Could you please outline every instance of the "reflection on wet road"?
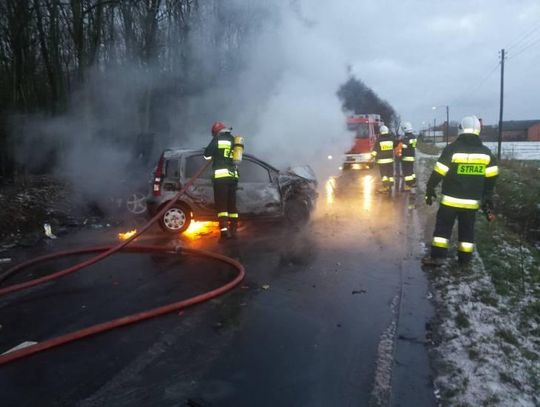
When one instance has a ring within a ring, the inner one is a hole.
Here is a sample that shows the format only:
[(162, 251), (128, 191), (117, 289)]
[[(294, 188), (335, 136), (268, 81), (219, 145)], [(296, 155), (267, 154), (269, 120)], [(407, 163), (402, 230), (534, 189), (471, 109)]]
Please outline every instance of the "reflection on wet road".
[[(403, 260), (410, 258), (409, 225), (406, 197), (398, 195), (394, 198), (374, 193), (376, 177), (368, 175), (357, 179), (345, 190), (339, 179), (329, 179), (324, 186), (313, 221), (302, 230), (276, 225), (243, 225), (238, 241), (218, 246), (216, 234), (211, 231), (179, 239), (182, 244), (219, 251), (239, 259), (246, 267), (247, 277), (242, 286), (229, 295), (192, 309), (55, 350), (7, 367), (0, 372), (0, 381), (13, 385), (6, 399), (14, 405), (29, 405), (44, 399), (56, 400), (59, 405), (170, 406), (186, 405), (221, 406), (362, 406), (390, 400), (391, 369), (399, 303), (403, 285)], [(18, 341), (47, 337), (112, 317), (208, 289), (227, 280), (229, 272), (210, 262), (195, 258), (174, 258), (122, 255), (87, 271), (21, 297), (26, 303), (18, 309), (20, 320), (46, 321), (0, 338), (1, 349)], [(0, 321), (6, 329), (16, 329), (12, 314), (17, 298), (0, 301)], [(63, 378), (61, 384), (46, 375), (52, 365)], [(166, 239), (156, 234), (144, 239), (169, 243)], [(42, 299), (44, 291), (56, 297), (53, 302)], [(420, 402), (400, 405), (431, 405)], [(32, 386), (32, 394), (22, 391)], [(39, 310), (47, 303), (47, 311)]]

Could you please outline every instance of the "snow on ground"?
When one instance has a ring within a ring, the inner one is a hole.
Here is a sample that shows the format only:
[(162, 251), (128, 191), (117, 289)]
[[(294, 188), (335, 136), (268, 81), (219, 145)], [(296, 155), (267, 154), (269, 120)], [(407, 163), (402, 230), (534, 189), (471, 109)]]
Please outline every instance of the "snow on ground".
[[(469, 269), (461, 269), (454, 260), (449, 259), (446, 265), (437, 270), (429, 270), (437, 313), (433, 329), (434, 342), (432, 352), (436, 376), (434, 380), (437, 395), (443, 406), (540, 406), (540, 336), (539, 317), (525, 318), (525, 310), (539, 303), (540, 286), (531, 283), (530, 275), (537, 266), (531, 254), (527, 249), (505, 241), (504, 236), (494, 236), (493, 246), (500, 262), (500, 267), (523, 267), (524, 279), (529, 282), (523, 290), (504, 296), (497, 294), (492, 278), (493, 271), (487, 269), (477, 253)], [(417, 173), (419, 180), (419, 188), (423, 189), (436, 157), (419, 153)], [(429, 229), (426, 234), (426, 241), (431, 236), (436, 205), (418, 211), (424, 216)], [(425, 191), (418, 191), (420, 200)]]
[[(502, 158), (508, 159), (531, 160), (540, 160), (540, 142), (531, 141), (529, 142), (510, 142), (506, 141), (501, 143), (501, 154)], [(498, 148), (498, 142), (484, 142), (483, 144), (489, 147), (494, 154), (497, 154)], [(439, 147), (444, 147), (447, 143), (435, 143)]]
[(540, 365), (537, 359), (540, 355), (538, 342), (524, 335), (519, 326), (521, 320), (520, 312), (525, 304), (533, 302), (535, 298), (524, 296), (521, 306), (512, 305), (509, 300), (496, 294), (490, 277), (484, 267), (480, 257), (476, 255), (470, 270), (459, 272), (456, 265), (448, 264), (433, 275), (433, 284), (439, 317), (434, 351), (437, 374), (435, 384), (444, 400), (444, 405), (493, 406), (540, 406), (540, 397), (538, 393), (538, 379), (540, 375)]

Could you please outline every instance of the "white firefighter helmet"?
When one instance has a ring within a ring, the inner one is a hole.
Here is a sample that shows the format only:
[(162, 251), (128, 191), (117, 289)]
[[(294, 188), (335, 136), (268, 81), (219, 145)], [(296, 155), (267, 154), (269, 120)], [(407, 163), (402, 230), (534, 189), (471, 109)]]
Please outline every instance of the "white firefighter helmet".
[(380, 135), (385, 135), (389, 134), (389, 130), (387, 126), (383, 125), (381, 125), (379, 131)]
[(478, 118), (474, 116), (467, 116), (463, 118), (458, 128), (458, 135), (465, 134), (473, 134), (479, 136), (481, 131), (481, 124)]
[(403, 125), (401, 126), (404, 133), (413, 133), (413, 128), (411, 123), (409, 122), (405, 122), (401, 124)]

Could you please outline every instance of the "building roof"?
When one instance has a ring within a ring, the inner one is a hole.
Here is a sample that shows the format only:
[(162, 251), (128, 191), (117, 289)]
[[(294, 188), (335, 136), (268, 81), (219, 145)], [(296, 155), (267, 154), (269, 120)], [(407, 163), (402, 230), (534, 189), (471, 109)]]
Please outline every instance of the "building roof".
[(534, 125), (540, 123), (540, 119), (536, 119), (538, 120), (525, 120), (507, 121), (503, 121), (503, 130), (526, 130), (533, 126)]

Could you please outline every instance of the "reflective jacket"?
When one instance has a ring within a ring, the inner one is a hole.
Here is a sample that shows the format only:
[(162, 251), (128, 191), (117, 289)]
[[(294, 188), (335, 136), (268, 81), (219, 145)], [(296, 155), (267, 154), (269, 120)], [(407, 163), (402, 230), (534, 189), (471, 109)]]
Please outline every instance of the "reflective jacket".
[(395, 147), (393, 138), (389, 133), (388, 135), (380, 135), (371, 154), (376, 160), (376, 164), (389, 164), (394, 162), (394, 147)]
[(209, 144), (204, 151), (204, 158), (213, 160), (212, 166), (213, 172), (212, 178), (215, 180), (232, 181), (237, 181), (239, 176), (237, 168), (234, 164), (232, 158), (233, 141), (234, 139), (232, 135), (229, 131), (222, 131), (212, 138)]
[(488, 147), (484, 146), (478, 136), (471, 134), (462, 134), (452, 143), (445, 147), (434, 168), (427, 185), (427, 191), (432, 191), (442, 179), (442, 194), (441, 205), (469, 209), (478, 209), (484, 199), (491, 199), (492, 194), (499, 171), (496, 160)]
[(413, 162), (415, 161), (415, 155), (417, 140), (413, 133), (406, 133), (403, 139), (402, 146), (402, 161), (406, 161)]

